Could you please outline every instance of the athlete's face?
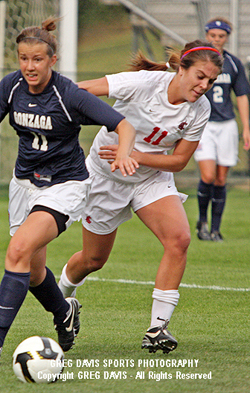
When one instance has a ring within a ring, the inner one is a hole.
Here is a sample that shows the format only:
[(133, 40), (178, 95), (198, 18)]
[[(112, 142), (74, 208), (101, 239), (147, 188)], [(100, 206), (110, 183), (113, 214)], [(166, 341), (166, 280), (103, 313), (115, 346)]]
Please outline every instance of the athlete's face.
[(56, 60), (56, 54), (51, 57), (47, 54), (47, 44), (45, 43), (29, 44), (24, 42), (20, 42), (18, 48), (18, 58), (21, 71), (23, 76), (27, 82), (29, 86), (29, 91), (34, 94), (41, 93), (44, 89), (48, 83), (50, 79), (52, 71), (51, 67), (55, 64)]
[(206, 40), (214, 45), (214, 47), (222, 53), (223, 51), (223, 49), (227, 41), (228, 37), (228, 36), (227, 32), (221, 29), (212, 29), (208, 31), (206, 35)]
[(214, 65), (211, 61), (198, 61), (187, 70), (180, 67), (179, 72), (180, 80), (179, 91), (183, 102), (185, 101), (194, 102), (196, 101), (211, 88), (218, 75), (220, 71), (218, 67)]

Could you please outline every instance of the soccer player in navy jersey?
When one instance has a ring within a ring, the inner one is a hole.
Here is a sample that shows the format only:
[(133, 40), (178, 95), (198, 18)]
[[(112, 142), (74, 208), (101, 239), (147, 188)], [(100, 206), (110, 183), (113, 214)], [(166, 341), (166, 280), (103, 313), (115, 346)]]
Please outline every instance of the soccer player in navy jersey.
[(58, 341), (65, 352), (72, 347), (75, 335), (79, 330), (79, 302), (72, 298), (64, 299), (52, 273), (46, 266), (46, 245), (69, 227), (73, 221), (79, 220), (84, 206), (86, 193), (90, 183), (88, 172), (85, 165), (85, 157), (78, 138), (81, 125), (97, 124), (106, 126), (108, 131), (116, 131), (119, 136), (119, 156), (111, 166), (112, 171), (119, 169), (123, 176), (133, 175), (138, 164), (134, 159), (129, 157), (134, 145), (135, 130), (124, 117), (98, 98), (84, 90), (80, 89), (73, 82), (51, 69), (56, 61), (57, 42), (55, 36), (51, 33), (56, 27), (56, 19), (52, 17), (43, 22), (42, 27), (28, 27), (17, 36), (18, 56), (20, 70), (12, 73), (3, 78), (0, 84), (0, 122), (8, 113), (11, 126), (15, 129), (19, 139), (19, 150), (9, 191), (9, 215), (11, 239), (7, 250), (5, 262), (5, 271), (0, 287), (0, 354), (7, 333), (29, 289), (44, 307), (48, 311), (53, 313), (55, 326), (58, 333)]
[[(249, 107), (248, 96), (250, 89), (245, 73), (244, 67), (239, 59), (224, 49), (224, 48), (232, 29), (231, 23), (225, 18), (220, 17), (210, 20), (206, 25), (206, 39), (214, 45), (221, 53), (224, 59), (223, 71), (215, 82), (213, 88), (206, 93), (211, 105), (211, 113), (210, 118), (194, 156), (199, 165), (201, 177), (198, 187), (199, 220), (197, 224), (197, 235), (200, 240), (210, 240), (220, 242), (224, 240), (220, 232), (221, 221), (226, 199), (226, 182), (229, 169), (237, 164), (238, 158), (238, 129), (233, 108), (233, 104), (231, 98), (231, 92), (235, 92), (239, 112), (243, 128), (244, 149), (249, 151), (250, 145), (249, 120)], [(211, 230), (208, 229), (207, 216), (207, 212), (210, 200), (212, 204), (211, 211), (212, 215), (211, 222)]]

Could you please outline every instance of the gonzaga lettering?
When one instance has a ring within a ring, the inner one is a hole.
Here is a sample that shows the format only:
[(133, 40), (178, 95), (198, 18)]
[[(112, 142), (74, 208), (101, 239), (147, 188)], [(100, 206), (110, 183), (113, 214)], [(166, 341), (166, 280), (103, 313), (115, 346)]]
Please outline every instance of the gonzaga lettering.
[(29, 127), (38, 129), (51, 130), (52, 128), (51, 117), (49, 116), (42, 116), (26, 113), (18, 113), (14, 110), (14, 119), (16, 123), (16, 124), (20, 125), (24, 127)]

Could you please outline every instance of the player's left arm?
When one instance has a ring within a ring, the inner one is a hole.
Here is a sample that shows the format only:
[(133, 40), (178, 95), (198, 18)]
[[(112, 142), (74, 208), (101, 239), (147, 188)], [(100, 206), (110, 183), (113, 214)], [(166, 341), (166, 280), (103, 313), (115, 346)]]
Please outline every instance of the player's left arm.
[(199, 142), (197, 141), (189, 141), (184, 139), (180, 139), (177, 143), (175, 148), (172, 154), (168, 155), (162, 154), (156, 154), (144, 153), (133, 151), (131, 155), (140, 165), (144, 165), (159, 170), (164, 171), (175, 172), (179, 172), (183, 170), (189, 161), (197, 147)]
[(242, 136), (243, 134), (244, 147), (245, 151), (250, 149), (250, 139), (249, 120), (249, 101), (247, 95), (240, 95), (242, 96), (237, 96), (237, 103), (240, 116), (243, 128), (243, 131)]
[[(133, 150), (130, 156), (135, 159), (138, 164), (146, 166), (153, 168), (157, 170), (173, 172), (179, 172), (184, 169), (187, 164), (192, 156), (198, 145), (199, 141), (189, 141), (184, 139), (180, 139), (177, 143), (172, 155), (145, 153)], [(110, 145), (106, 146), (102, 146), (100, 149), (99, 154), (102, 159), (107, 159), (111, 161), (115, 159), (117, 150), (117, 145)]]

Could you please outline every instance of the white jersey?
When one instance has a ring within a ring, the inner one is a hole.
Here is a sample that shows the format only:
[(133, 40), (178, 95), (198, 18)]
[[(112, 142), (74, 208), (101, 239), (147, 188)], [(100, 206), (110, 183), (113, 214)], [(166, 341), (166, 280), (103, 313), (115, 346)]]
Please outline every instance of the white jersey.
[[(109, 87), (109, 98), (116, 98), (114, 108), (126, 117), (136, 130), (136, 137), (134, 150), (147, 153), (154, 153), (165, 154), (174, 148), (178, 140), (183, 139), (190, 141), (199, 141), (201, 137), (203, 130), (210, 116), (210, 105), (208, 99), (204, 96), (200, 97), (195, 103), (185, 102), (178, 105), (172, 105), (168, 100), (168, 88), (170, 83), (176, 74), (174, 73), (159, 71), (143, 71), (136, 72), (125, 72), (107, 76)], [(105, 160), (99, 158), (98, 153), (100, 146), (118, 143), (118, 135), (112, 131), (108, 133), (106, 127), (102, 127), (95, 138), (86, 164), (99, 173), (107, 175), (115, 180), (136, 183), (145, 180), (157, 172), (157, 170), (141, 165), (134, 175), (125, 177), (117, 170), (112, 173), (110, 169), (110, 164)]]

